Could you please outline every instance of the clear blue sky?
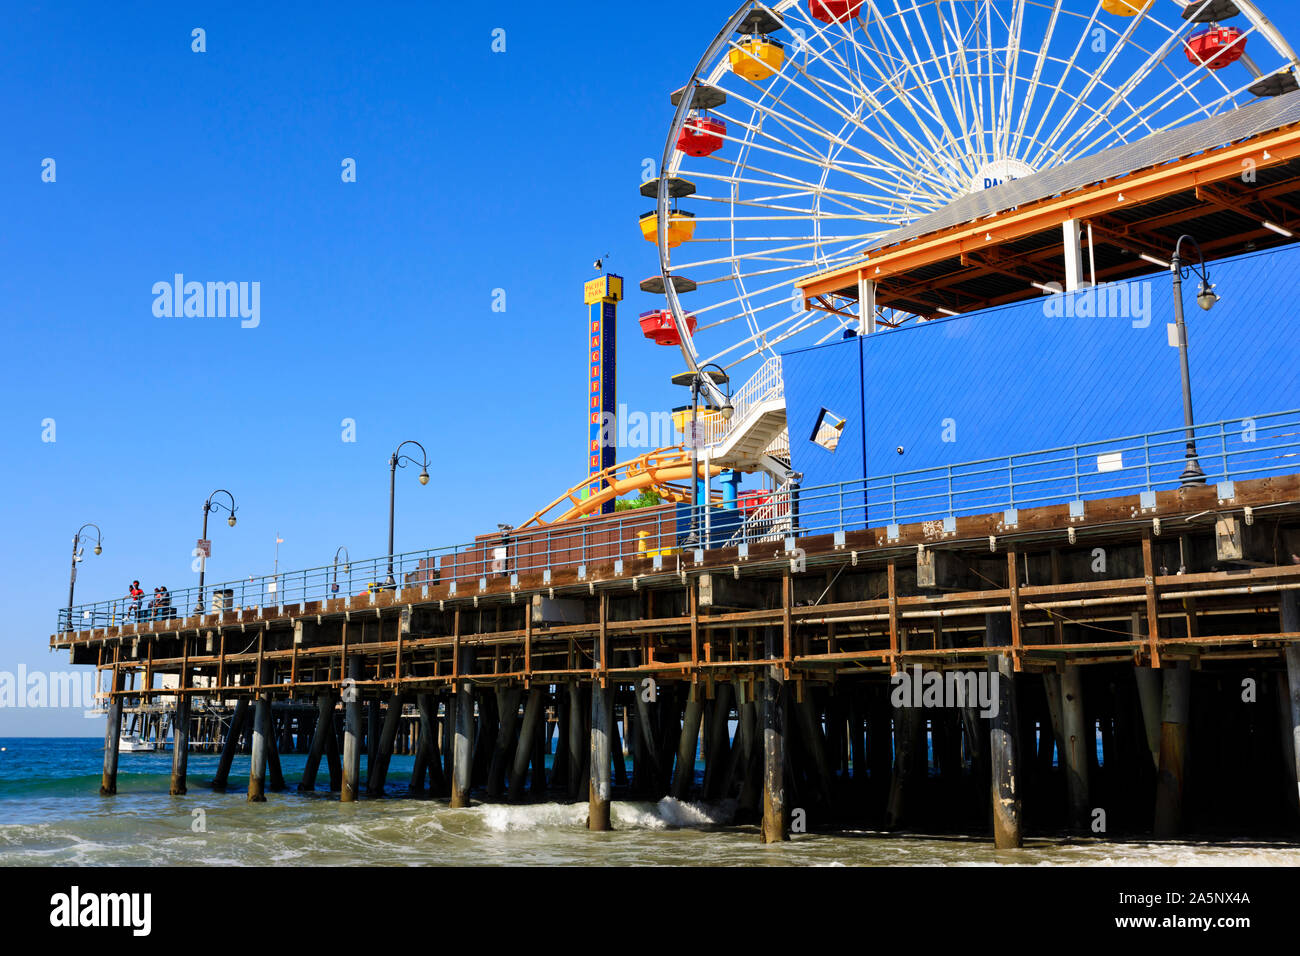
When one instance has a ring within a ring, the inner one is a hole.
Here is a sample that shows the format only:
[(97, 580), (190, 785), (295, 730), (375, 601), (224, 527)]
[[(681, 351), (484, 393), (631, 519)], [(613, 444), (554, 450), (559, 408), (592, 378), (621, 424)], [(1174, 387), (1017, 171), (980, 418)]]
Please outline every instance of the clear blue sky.
[[(620, 332), (620, 399), (635, 408), (666, 408), (682, 399), (666, 380), (681, 358), (642, 339), (634, 315), (652, 304), (635, 282), (657, 270), (653, 247), (638, 234), (642, 159), (660, 155), (671, 108), (668, 101), (732, 7), (728, 0), (672, 6), (672, 30), (651, 27), (668, 4), (200, 3), (55, 4), (14, 1), (0, 26), (0, 92), (6, 131), (0, 139), (0, 305), (6, 338), (0, 387), (0, 576), (8, 583), (9, 609), (0, 625), (0, 669), (67, 669), (66, 656), (45, 650), (66, 592), (71, 534), (86, 520), (104, 528), (105, 552), (80, 566), (78, 599), (118, 597), (133, 578), (178, 589), (196, 583), (188, 567), (205, 497), (218, 486), (233, 490), (240, 508), (238, 527), (215, 526), (208, 581), (269, 572), (279, 531), (282, 568), (324, 565), (343, 544), (355, 559), (386, 550), (388, 455), (400, 440), (420, 439), (436, 459), (430, 486), (419, 487), (412, 469), (398, 475), (398, 550), (446, 545), (524, 518), (585, 475), (585, 336), (581, 287), (597, 255), (630, 281)], [(243, 330), (236, 319), (154, 318), (152, 285), (179, 272), (192, 279), (260, 281), (261, 326)], [(75, 712), (0, 709), (0, 736), (102, 732)], [(343, 158), (356, 158), (357, 183), (340, 181)], [(193, 27), (206, 29), (206, 53), (191, 52)], [(341, 441), (342, 419), (356, 419), (357, 442)], [(56, 183), (41, 182), (43, 158), (56, 159)], [(506, 53), (491, 52), (493, 29), (506, 29)], [(506, 289), (506, 313), (491, 311), (496, 288)], [(54, 418), (56, 442), (42, 442), (42, 422)]]

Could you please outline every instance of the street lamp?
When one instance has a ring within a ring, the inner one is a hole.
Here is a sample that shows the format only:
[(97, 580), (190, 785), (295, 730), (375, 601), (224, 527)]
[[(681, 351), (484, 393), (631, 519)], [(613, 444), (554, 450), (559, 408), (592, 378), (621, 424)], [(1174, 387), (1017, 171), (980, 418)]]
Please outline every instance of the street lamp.
[[(1201, 279), (1197, 294), (1197, 303), (1201, 309), (1208, 312), (1219, 300), (1210, 283), (1202, 252), (1195, 238), (1189, 235), (1183, 235), (1178, 239), (1171, 261), (1174, 309), (1180, 357), (1184, 421), (1186, 433), (1186, 466), (1179, 478), (1183, 487), (1206, 483), (1206, 477), (1198, 461), (1195, 441), (1188, 353), (1187, 334), (1184, 318), (1182, 295), (1182, 279), (1195, 273)], [(1184, 241), (1190, 242), (1196, 250), (1198, 262), (1192, 265), (1184, 265), (1181, 256), (1181, 249)]]
[[(205, 501), (203, 511), (203, 528), (201, 537), (203, 552), (200, 557), (198, 601), (194, 612), (200, 614), (204, 612), (206, 559), (208, 555), (208, 523), (209, 513), (214, 510), (226, 510), (228, 514), (227, 524), (231, 527), (236, 526), (236, 505), (232, 494), (224, 489), (219, 489), (211, 494)], [(230, 500), (228, 505), (212, 500), (223, 493)]]
[(72, 623), (72, 610), (74, 602), (74, 593), (78, 561), (82, 561), (82, 552), (80, 545), (82, 533), (88, 528), (95, 528), (95, 544), (93, 552), (96, 556), (102, 553), (102, 533), (95, 523), (86, 523), (74, 534), (71, 565), (68, 605), (68, 618), (67, 629), (70, 631), (74, 630)]
[[(672, 380), (675, 385), (689, 385), (692, 393), (691, 442), (691, 508), (690, 529), (685, 542), (685, 546), (694, 546), (698, 539), (697, 533), (699, 510), (698, 492), (699, 480), (698, 451), (699, 439), (698, 413), (701, 390), (717, 394), (717, 385), (727, 386), (723, 404), (717, 409), (724, 421), (729, 421), (734, 411), (729, 395), (729, 375), (716, 363), (709, 363), (694, 370), (675, 375)], [(710, 367), (717, 371), (709, 372)]]
[(342, 546), (336, 550), (333, 562), (333, 580), (331, 589), (331, 593), (337, 593), (338, 589), (338, 585), (337, 581), (339, 564), (339, 554), (342, 553), (345, 561), (343, 569), (345, 574), (350, 574), (350, 557), (346, 547)]
[(398, 467), (405, 467), (406, 462), (416, 463), (416, 459), (401, 454), (402, 447), (410, 443), (420, 449), (423, 457), (422, 470), (418, 477), (421, 485), (427, 485), (429, 480), (428, 467), (429, 463), (427, 452), (418, 441), (408, 440), (399, 445), (390, 458), (390, 494), (387, 573), (386, 586), (391, 587), (395, 586), (393, 561), (394, 551), (394, 520), (395, 474)]

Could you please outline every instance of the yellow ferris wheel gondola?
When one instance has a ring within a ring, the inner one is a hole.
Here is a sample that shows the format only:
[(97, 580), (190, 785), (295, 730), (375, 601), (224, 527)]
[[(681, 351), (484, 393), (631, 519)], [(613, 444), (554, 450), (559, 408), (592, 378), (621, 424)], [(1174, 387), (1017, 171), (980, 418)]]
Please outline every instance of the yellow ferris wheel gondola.
[(778, 73), (785, 61), (784, 45), (778, 40), (765, 36), (750, 36), (742, 39), (731, 49), (729, 57), (730, 68), (733, 73), (755, 82), (761, 82)]
[(1153, 0), (1101, 0), (1102, 9), (1111, 14), (1126, 17), (1138, 16)]

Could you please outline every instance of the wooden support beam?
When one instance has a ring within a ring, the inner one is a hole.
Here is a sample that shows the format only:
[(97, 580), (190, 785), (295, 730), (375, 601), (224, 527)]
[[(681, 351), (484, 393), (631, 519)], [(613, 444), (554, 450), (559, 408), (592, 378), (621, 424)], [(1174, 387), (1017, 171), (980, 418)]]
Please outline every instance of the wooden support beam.
[[(1019, 725), (1016, 707), (1015, 676), (1009, 655), (1004, 653), (990, 655), (988, 665), (991, 680), (996, 679), (997, 687), (998, 709), (991, 722), (990, 743), (992, 773), (991, 790), (995, 844), (998, 849), (1019, 848), (1022, 844), (1019, 751)], [(1005, 648), (1011, 645), (1011, 625), (1008, 614), (987, 614), (986, 619), (986, 644), (991, 648)]]
[(389, 698), (378, 743), (376, 764), (367, 768), (367, 796), (376, 797), (383, 797), (387, 774), (393, 752), (395, 740), (403, 708), (403, 698), (401, 692), (395, 692)]
[(304, 792), (313, 792), (320, 762), (327, 746), (327, 736), (333, 734), (333, 697), (327, 690), (317, 694), (317, 718), (310, 749), (306, 761), (302, 777), (298, 785), (298, 790)]
[(100, 796), (116, 795), (116, 780), (119, 758), (119, 745), (122, 721), (123, 699), (117, 692), (120, 688), (121, 675), (119, 666), (120, 660), (120, 646), (114, 649), (114, 656), (109, 687), (110, 693), (105, 730), (105, 743)]
[(224, 792), (227, 788), (230, 769), (242, 735), (248, 720), (249, 705), (247, 698), (239, 698), (236, 703), (212, 785), (213, 791)]
[(1090, 811), (1089, 766), (1096, 748), (1096, 733), (1085, 724), (1081, 667), (1075, 664), (1066, 664), (1060, 679), (1060, 689), (1062, 720), (1062, 734), (1064, 741), (1063, 762), (1065, 766), (1071, 828), (1085, 831), (1089, 825)]
[(174, 796), (185, 795), (187, 791), (187, 768), (189, 745), (190, 717), (190, 695), (184, 692), (189, 686), (189, 669), (187, 665), (188, 651), (188, 637), (181, 637), (183, 663), (178, 682), (178, 692), (173, 719), (173, 754), (171, 778), (169, 793)]
[[(529, 763), (537, 749), (538, 736), (541, 726), (545, 722), (543, 713), (546, 703), (542, 687), (538, 685), (530, 688), (524, 710), (524, 715), (517, 741), (510, 776), (508, 798), (511, 803), (518, 803), (523, 798), (527, 770)], [(544, 775), (544, 761), (537, 764), (536, 772)]]
[(1187, 729), (1190, 707), (1190, 664), (1184, 660), (1163, 666), (1163, 695), (1161, 732), (1155, 810), (1154, 836), (1158, 839), (1170, 839), (1179, 836), (1183, 829), (1183, 804), (1184, 764), (1187, 747)]
[[(764, 668), (762, 711), (763, 739), (762, 744), (763, 766), (763, 807), (760, 840), (764, 843), (782, 842), (789, 840), (785, 796), (784, 714), (783, 709), (784, 669), (773, 662)], [(775, 658), (775, 628), (764, 628), (765, 657), (771, 660)]]
[(359, 795), (360, 787), (362, 736), (362, 703), (359, 689), (355, 683), (361, 677), (362, 655), (354, 652), (346, 661), (348, 677), (353, 683), (346, 687), (344, 698), (344, 738), (342, 752), (342, 778), (340, 796), (341, 802), (355, 802)]
[(1148, 651), (1151, 667), (1157, 668), (1161, 667), (1158, 639), (1159, 630), (1158, 601), (1155, 580), (1152, 533), (1149, 528), (1144, 530), (1142, 540), (1142, 554), (1146, 604)]

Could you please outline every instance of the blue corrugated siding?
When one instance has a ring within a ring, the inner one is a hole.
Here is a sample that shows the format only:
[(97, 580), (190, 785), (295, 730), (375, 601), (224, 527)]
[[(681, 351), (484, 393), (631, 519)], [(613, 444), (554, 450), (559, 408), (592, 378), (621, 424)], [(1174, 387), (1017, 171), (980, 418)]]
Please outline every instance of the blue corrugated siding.
[[(1178, 427), (1182, 420), (1178, 350), (1168, 344), (1167, 325), (1173, 321), (1171, 280), (1166, 270), (1124, 283), (1127, 300), (1150, 301), (1150, 322), (1143, 327), (1141, 317), (1048, 317), (1044, 298), (790, 353), (783, 359), (793, 467), (804, 474), (804, 487), (897, 473)], [(1196, 420), (1209, 422), (1300, 407), (1296, 294), (1300, 272), (1300, 245), (1282, 249), (1213, 263), (1210, 276), (1223, 300), (1208, 314), (1195, 306), (1196, 278), (1184, 284)], [(833, 455), (811, 441), (812, 427), (823, 406), (849, 419), (839, 448)]]

